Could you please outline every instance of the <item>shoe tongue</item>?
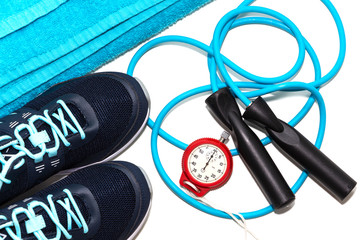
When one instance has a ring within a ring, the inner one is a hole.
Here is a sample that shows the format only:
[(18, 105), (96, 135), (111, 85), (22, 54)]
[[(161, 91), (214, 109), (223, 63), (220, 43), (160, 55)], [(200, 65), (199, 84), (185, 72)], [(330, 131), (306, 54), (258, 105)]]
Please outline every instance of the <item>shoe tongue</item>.
[[(37, 207), (34, 211), (38, 210), (36, 216), (42, 216), (46, 225), (46, 227), (41, 230), (47, 238), (51, 239), (56, 235), (56, 231), (57, 227), (51, 219), (48, 213), (41, 207)], [(64, 228), (68, 231), (68, 220), (67, 211), (59, 204), (55, 202), (55, 207), (57, 211), (59, 221)], [(83, 201), (78, 197), (74, 195), (74, 199), (80, 211), (86, 222), (88, 222), (90, 216), (88, 211)], [(31, 233), (27, 233), (26, 223), (29, 219), (25, 216), (19, 215), (18, 218), (24, 217), (24, 220), (20, 221), (21, 236), (25, 239), (28, 238), (32, 239), (35, 236)], [(79, 229), (77, 224), (72, 219), (72, 230)], [(0, 232), (0, 238), (4, 233), (7, 237), (7, 233), (5, 229), (1, 229)], [(73, 206), (74, 205), (70, 204), (72, 210), (78, 218), (79, 217), (75, 211)], [(15, 229), (13, 226), (11, 229), (16, 233)]]
[[(86, 120), (85, 117), (77, 106), (73, 104), (69, 103), (67, 105), (71, 113), (75, 118), (79, 124), (81, 128), (84, 128), (86, 124)], [(41, 124), (37, 129), (39, 132), (45, 130), (46, 130), (49, 136), (52, 136), (52, 133), (50, 125), (46, 124), (45, 122), (39, 121)], [(52, 112), (48, 112), (51, 117), (52, 121), (61, 131), (62, 133), (62, 128), (61, 121), (60, 121), (51, 115), (54, 113), (57, 113), (57, 108), (56, 110)], [(64, 119), (68, 122), (73, 126), (75, 126), (74, 122), (73, 121), (67, 112), (63, 110), (64, 115)]]
[[(81, 127), (84, 128), (86, 124), (86, 120), (85, 117), (80, 110), (76, 105), (70, 103), (70, 105), (68, 102), (67, 107), (68, 107), (70, 111), (78, 122)], [(68, 115), (68, 114), (65, 113), (65, 120), (71, 123), (73, 122)], [(57, 122), (59, 122), (58, 120)]]
[[(86, 120), (84, 116), (79, 109), (73, 104), (67, 104), (67, 106), (72, 114), (75, 118), (79, 124), (81, 128), (84, 128), (86, 124)], [(52, 129), (50, 125), (44, 122), (38, 121), (42, 124), (38, 127), (37, 128), (38, 132), (45, 131), (47, 132), (49, 137), (50, 137), (50, 142), (53, 142), (54, 139)], [(50, 115), (53, 113), (57, 113), (56, 109), (54, 112), (48, 112), (51, 117), (53, 123), (59, 128), (62, 133), (63, 131), (61, 121)], [(75, 125), (69, 114), (64, 111), (64, 119), (68, 122), (74, 127), (75, 127)], [(68, 133), (71, 134), (71, 132), (68, 128)], [(33, 147), (32, 144), (31, 147)]]

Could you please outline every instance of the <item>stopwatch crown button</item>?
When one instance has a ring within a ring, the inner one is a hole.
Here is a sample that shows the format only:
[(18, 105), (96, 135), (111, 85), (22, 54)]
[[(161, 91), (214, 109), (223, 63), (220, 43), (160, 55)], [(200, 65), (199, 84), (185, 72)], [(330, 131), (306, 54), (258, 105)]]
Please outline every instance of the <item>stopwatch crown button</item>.
[(222, 133), (220, 138), (219, 141), (225, 144), (229, 141), (230, 133), (226, 132), (228, 131), (223, 131), (223, 133)]

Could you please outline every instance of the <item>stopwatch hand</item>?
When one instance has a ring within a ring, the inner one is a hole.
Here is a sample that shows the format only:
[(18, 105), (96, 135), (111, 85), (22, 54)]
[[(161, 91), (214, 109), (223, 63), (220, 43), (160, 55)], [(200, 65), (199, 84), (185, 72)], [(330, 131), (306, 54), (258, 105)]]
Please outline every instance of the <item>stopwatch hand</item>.
[(296, 198), (268, 153), (257, 136), (248, 126), (243, 120), (238, 106), (234, 98), (228, 88), (223, 88), (211, 95), (206, 101), (207, 106), (215, 119), (231, 134), (237, 149), (244, 163), (267, 199), (274, 209), (275, 213), (281, 213), (290, 208), (295, 199)]
[(206, 168), (209, 164), (215, 153), (216, 152), (214, 152), (209, 159), (206, 164), (204, 168), (202, 169), (205, 170)]
[(275, 144), (291, 157), (294, 162), (300, 169), (308, 172), (310, 177), (312, 177), (318, 184), (324, 188), (335, 198), (340, 202), (345, 202), (351, 195), (356, 186), (356, 182), (316, 147), (312, 143), (293, 127), (278, 119), (263, 99), (259, 97), (247, 108), (244, 114), (244, 118), (265, 129)]

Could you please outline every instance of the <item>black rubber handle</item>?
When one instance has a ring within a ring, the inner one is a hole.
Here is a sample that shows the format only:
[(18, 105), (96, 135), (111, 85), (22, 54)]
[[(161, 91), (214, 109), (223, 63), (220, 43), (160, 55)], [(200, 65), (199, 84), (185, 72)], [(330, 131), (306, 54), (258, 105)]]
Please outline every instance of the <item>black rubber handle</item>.
[(224, 88), (212, 94), (206, 101), (206, 103), (210, 111), (215, 118), (231, 135), (234, 141), (236, 147), (244, 163), (267, 199), (274, 209), (275, 213), (281, 213), (290, 208), (295, 199), (295, 196), (289, 187), (278, 169), (268, 153), (257, 136), (248, 126), (243, 120), (238, 106), (235, 99), (227, 88)]
[(357, 183), (347, 174), (332, 161), (299, 132), (294, 128), (281, 120), (277, 119), (269, 107), (263, 99), (260, 97), (250, 105), (246, 110), (244, 114), (244, 118), (260, 126), (264, 127), (275, 144), (294, 160), (295, 164), (303, 170), (306, 170), (309, 174), (318, 184), (324, 188), (334, 197), (339, 201), (342, 202), (346, 201), (355, 187)]

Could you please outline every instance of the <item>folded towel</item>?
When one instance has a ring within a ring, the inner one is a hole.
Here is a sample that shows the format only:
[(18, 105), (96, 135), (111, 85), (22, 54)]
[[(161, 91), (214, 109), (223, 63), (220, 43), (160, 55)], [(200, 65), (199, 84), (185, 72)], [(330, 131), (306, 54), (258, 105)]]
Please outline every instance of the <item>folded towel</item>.
[(0, 38), (6, 36), (19, 29), (24, 27), (55, 9), (67, 0), (44, 0), (40, 1), (36, 0), (29, 0), (14, 4), (14, 1), (10, 0), (1, 2), (0, 23)]
[[(86, 1), (80, 0), (47, 0), (47, 6), (33, 0), (26, 4), (31, 8), (35, 6), (41, 6), (42, 11), (27, 18), (23, 18), (22, 24), (10, 24), (12, 28), (0, 32), (0, 116), (7, 114), (30, 100), (50, 86), (61, 81), (86, 74), (92, 71), (167, 27), (203, 5), (210, 0), (140, 0), (136, 1), (126, 0), (119, 1), (107, 0)], [(13, 15), (0, 15), (0, 26), (5, 25), (15, 16), (23, 16), (28, 9), (18, 7)]]

